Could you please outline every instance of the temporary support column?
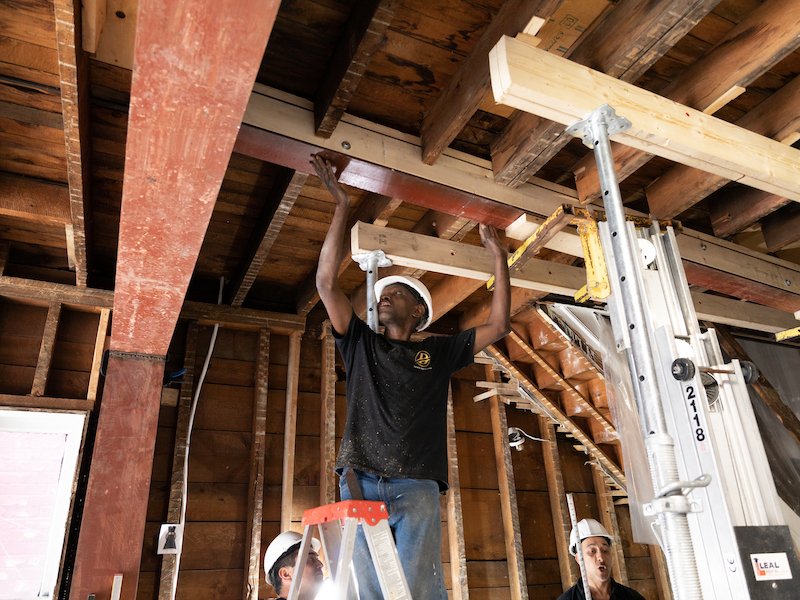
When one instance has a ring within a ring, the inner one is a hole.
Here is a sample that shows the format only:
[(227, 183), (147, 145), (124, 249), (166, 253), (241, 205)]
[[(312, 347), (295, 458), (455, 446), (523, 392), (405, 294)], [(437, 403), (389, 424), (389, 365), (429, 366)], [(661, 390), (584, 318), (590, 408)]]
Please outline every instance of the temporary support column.
[(136, 595), (165, 358), (224, 175), (279, 4), (277, 0), (139, 0), (123, 186), (110, 351), (70, 595), (71, 600), (85, 600), (92, 593), (97, 600), (109, 600), (115, 574), (122, 574), (121, 600), (134, 600)]
[(584, 144), (593, 149), (599, 173), (611, 247), (605, 249), (607, 256), (612, 255), (616, 278), (611, 279), (612, 293), (618, 300), (619, 319), (627, 332), (626, 353), (649, 461), (652, 481), (658, 497), (651, 503), (657, 517), (671, 581), (677, 600), (699, 599), (701, 595), (700, 580), (687, 515), (691, 509), (687, 498), (683, 494), (664, 491), (672, 488), (681, 489), (674, 441), (667, 429), (652, 342), (652, 326), (647, 316), (647, 309), (638, 266), (638, 248), (626, 221), (622, 200), (615, 171), (609, 136), (627, 129), (631, 125), (626, 119), (618, 117), (611, 106), (604, 105), (594, 111), (584, 120), (569, 127), (566, 132), (583, 138)]

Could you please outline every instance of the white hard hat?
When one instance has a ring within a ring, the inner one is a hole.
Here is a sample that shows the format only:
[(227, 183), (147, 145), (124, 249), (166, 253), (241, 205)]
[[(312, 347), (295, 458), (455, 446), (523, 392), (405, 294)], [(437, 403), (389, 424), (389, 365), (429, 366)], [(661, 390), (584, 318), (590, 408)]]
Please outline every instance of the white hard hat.
[(612, 540), (611, 536), (601, 523), (594, 519), (582, 519), (572, 529), (570, 534), (569, 551), (573, 556), (577, 555), (577, 551), (579, 543), (588, 538), (593, 537), (604, 537), (611, 546)]
[(421, 297), (427, 308), (427, 313), (425, 319), (420, 326), (415, 329), (421, 331), (427, 328), (431, 324), (433, 313), (433, 307), (431, 295), (426, 286), (420, 281), (414, 278), (394, 275), (396, 276), (388, 276), (381, 279), (376, 282), (374, 288), (376, 298), (379, 302), (383, 289), (387, 286), (394, 284), (403, 284), (415, 290)]
[[(289, 550), (294, 546), (300, 544), (302, 540), (302, 535), (293, 531), (286, 531), (276, 536), (269, 545), (265, 553), (263, 562), (265, 575), (269, 584), (269, 575), (270, 571), (278, 560)], [(318, 552), (321, 546), (320, 541), (313, 537), (311, 540), (313, 552)]]

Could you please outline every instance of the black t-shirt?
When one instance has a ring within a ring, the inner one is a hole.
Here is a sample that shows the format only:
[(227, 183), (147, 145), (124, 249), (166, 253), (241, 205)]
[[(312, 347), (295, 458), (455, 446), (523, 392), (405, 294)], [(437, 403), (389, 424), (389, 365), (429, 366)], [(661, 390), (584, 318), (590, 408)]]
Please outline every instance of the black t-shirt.
[[(612, 587), (610, 596), (611, 600), (645, 600), (645, 598), (635, 590), (617, 582), (612, 579), (611, 583)], [(581, 578), (575, 585), (561, 595), (557, 600), (585, 600), (585, 595)]]
[(454, 336), (431, 336), (419, 342), (392, 341), (374, 332), (354, 314), (344, 336), (334, 334), (347, 371), (347, 421), (336, 464), (339, 473), (346, 467), (382, 476), (437, 480), (442, 490), (447, 490), (446, 413), (448, 386), (452, 373), (472, 363), (475, 331), (473, 327)]

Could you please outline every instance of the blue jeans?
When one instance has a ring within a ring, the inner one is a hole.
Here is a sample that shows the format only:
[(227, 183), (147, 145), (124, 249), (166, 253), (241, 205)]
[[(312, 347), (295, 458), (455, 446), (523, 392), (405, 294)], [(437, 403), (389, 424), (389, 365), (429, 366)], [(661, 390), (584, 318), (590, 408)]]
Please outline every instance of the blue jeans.
[[(400, 560), (408, 583), (413, 600), (447, 600), (444, 584), (441, 561), (441, 525), (439, 491), (438, 482), (430, 480), (382, 477), (356, 471), (364, 500), (383, 501), (388, 510), (390, 527), (393, 533)], [(383, 598), (364, 534), (359, 526), (354, 555), (354, 562), (358, 579), (360, 600), (379, 600)], [(340, 478), (340, 491), (342, 500), (352, 499), (343, 474)]]

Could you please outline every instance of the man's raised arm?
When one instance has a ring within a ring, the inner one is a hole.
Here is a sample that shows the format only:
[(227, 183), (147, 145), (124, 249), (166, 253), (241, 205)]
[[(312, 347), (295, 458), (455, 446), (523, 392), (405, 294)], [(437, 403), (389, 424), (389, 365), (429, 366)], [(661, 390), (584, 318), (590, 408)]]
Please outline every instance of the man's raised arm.
[(476, 353), (505, 336), (510, 330), (510, 281), (507, 260), (507, 252), (501, 245), (495, 228), (480, 223), (479, 228), (482, 242), (485, 248), (491, 251), (494, 257), (494, 269), (495, 283), (489, 316), (484, 324), (476, 327), (474, 350)]

